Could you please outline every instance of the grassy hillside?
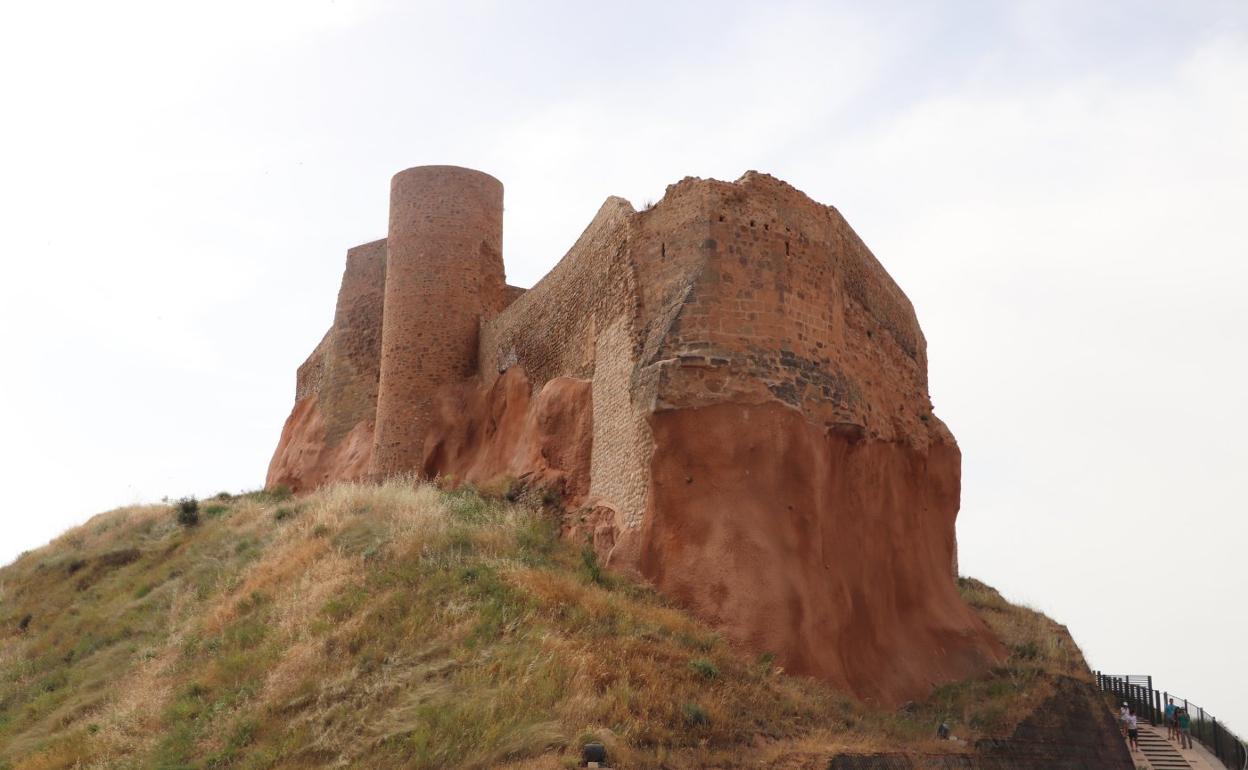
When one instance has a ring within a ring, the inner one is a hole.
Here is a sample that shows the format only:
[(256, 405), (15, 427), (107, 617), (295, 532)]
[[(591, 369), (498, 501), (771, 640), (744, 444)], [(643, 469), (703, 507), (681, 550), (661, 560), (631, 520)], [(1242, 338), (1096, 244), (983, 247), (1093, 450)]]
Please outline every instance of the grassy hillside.
[(1047, 675), (1086, 670), (1066, 632), (1037, 613), (1007, 605), (990, 587), (964, 579), (962, 592), (1013, 650), (1009, 662), (982, 679), (943, 687), (926, 703), (891, 712), (864, 708), (812, 680), (787, 676), (769, 659), (740, 652), (646, 587), (604, 572), (589, 552), (560, 539), (549, 516), (511, 504), (413, 483), (392, 482), (381, 486), (338, 485), (296, 500), (263, 492), (199, 502), (196, 517), (167, 505), (127, 508), (100, 515), (0, 571), (0, 769), (55, 768), (570, 767), (583, 741), (602, 739), (621, 768), (803, 766), (839, 747), (957, 750), (960, 745), (932, 740), (935, 725), (946, 719), (959, 736), (1001, 735), (1047, 694)]

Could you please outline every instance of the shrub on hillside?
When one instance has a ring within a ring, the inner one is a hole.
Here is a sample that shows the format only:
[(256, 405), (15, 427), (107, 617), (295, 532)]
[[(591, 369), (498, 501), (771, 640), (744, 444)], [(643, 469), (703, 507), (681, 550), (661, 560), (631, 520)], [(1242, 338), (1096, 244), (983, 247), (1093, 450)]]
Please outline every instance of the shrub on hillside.
[(715, 663), (708, 659), (704, 658), (699, 658), (690, 662), (690, 668), (704, 679), (716, 679), (719, 675), (719, 670)]
[(199, 524), (199, 505), (197, 499), (193, 496), (179, 499), (175, 504), (177, 522), (184, 527), (192, 527)]
[(704, 726), (709, 724), (710, 720), (709, 716), (705, 710), (699, 705), (695, 703), (684, 703), (681, 709), (683, 716), (688, 724), (692, 726)]

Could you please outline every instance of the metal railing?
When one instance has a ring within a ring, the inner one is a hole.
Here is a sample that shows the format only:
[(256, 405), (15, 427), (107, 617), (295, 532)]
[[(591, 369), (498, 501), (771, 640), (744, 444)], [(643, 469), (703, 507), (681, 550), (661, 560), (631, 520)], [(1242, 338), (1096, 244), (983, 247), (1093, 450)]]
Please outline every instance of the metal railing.
[(1157, 690), (1153, 686), (1152, 676), (1146, 675), (1119, 675), (1107, 674), (1097, 671), (1095, 675), (1098, 686), (1103, 692), (1112, 693), (1116, 699), (1116, 705), (1124, 702), (1134, 709), (1137, 716), (1155, 726), (1164, 723), (1164, 707), (1170, 700), (1187, 711), (1190, 720), (1192, 737), (1203, 745), (1221, 761), (1229, 770), (1248, 770), (1248, 745), (1202, 707), (1171, 693)]

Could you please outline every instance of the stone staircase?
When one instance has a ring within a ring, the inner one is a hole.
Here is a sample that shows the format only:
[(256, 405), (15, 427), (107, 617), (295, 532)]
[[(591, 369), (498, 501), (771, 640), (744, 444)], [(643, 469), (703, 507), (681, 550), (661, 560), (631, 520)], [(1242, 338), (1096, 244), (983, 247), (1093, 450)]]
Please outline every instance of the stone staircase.
[(1140, 750), (1147, 759), (1153, 770), (1194, 770), (1193, 766), (1179, 750), (1177, 744), (1167, 739), (1165, 729), (1141, 724), (1139, 730), (1138, 742)]

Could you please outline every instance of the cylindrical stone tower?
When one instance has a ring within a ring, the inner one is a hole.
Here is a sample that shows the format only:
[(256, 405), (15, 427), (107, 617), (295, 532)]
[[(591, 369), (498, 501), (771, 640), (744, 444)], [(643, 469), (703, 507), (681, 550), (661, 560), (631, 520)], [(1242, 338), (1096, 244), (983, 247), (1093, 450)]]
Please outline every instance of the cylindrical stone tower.
[(392, 178), (375, 442), (372, 463), (373, 477), (381, 478), (405, 471), (419, 471), (435, 391), (444, 384), (460, 381), (476, 372), (479, 319), (493, 315), (501, 305), (505, 287), (501, 253), (503, 185), (495, 178), (479, 171), (451, 166), (422, 166), (402, 171)]

